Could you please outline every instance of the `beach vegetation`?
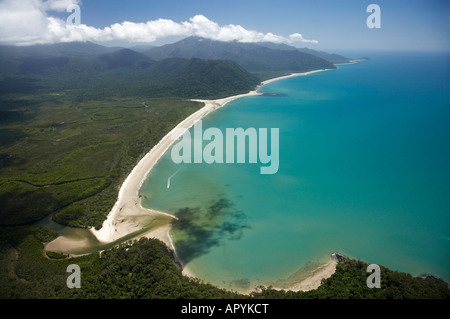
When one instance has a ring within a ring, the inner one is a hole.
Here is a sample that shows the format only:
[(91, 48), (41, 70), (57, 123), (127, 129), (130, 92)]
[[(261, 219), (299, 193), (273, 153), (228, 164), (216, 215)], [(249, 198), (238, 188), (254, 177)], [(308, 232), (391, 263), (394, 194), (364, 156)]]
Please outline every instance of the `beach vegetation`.
[[(255, 299), (419, 299), (427, 298), (438, 299), (450, 299), (450, 291), (447, 283), (440, 279), (430, 276), (422, 278), (381, 267), (382, 284), (380, 289), (371, 289), (366, 286), (367, 271), (367, 263), (361, 261), (344, 258), (337, 265), (336, 272), (329, 278), (324, 280), (318, 289), (306, 292), (275, 290), (270, 287), (256, 290), (248, 296), (232, 291), (218, 288), (201, 280), (183, 276), (180, 268), (175, 261), (173, 253), (166, 245), (158, 240), (144, 238), (125, 243), (102, 252), (72, 258), (50, 259), (44, 256), (42, 238), (43, 229), (35, 226), (0, 228), (0, 298), (101, 299)], [(81, 289), (69, 289), (66, 285), (68, 274), (66, 270), (69, 264), (78, 264), (81, 270)]]
[[(254, 89), (261, 79), (292, 71), (303, 71), (326, 67), (329, 63), (309, 57), (311, 64), (297, 64), (298, 53), (279, 53), (271, 59), (285, 64), (265, 66), (263, 62), (274, 52), (265, 50), (253, 51), (270, 53), (262, 59), (247, 61), (254, 74), (234, 61), (174, 57), (157, 61), (147, 56), (127, 49), (115, 51), (90, 43), (40, 45), (32, 49), (0, 46), (0, 85), (0, 298), (164, 298), (168, 299), (219, 298), (310, 298), (317, 299), (340, 298), (450, 298), (448, 284), (435, 277), (420, 278), (381, 267), (381, 289), (369, 289), (366, 284), (367, 264), (361, 261), (345, 259), (338, 263), (336, 273), (324, 281), (318, 289), (308, 292), (279, 291), (271, 288), (261, 289), (249, 296), (218, 288), (199, 280), (183, 276), (171, 250), (157, 239), (143, 239), (119, 245), (112, 249), (77, 257), (44, 251), (44, 244), (56, 238), (57, 232), (33, 224), (48, 216), (60, 224), (78, 227), (100, 227), (116, 201), (119, 187), (133, 167), (164, 136), (182, 120), (202, 107), (201, 103), (187, 100), (194, 98), (219, 98), (244, 93)], [(82, 275), (82, 289), (70, 289), (66, 286), (67, 266), (74, 263), (79, 264)], [(238, 223), (231, 228), (224, 224), (224, 232), (232, 233), (246, 227), (237, 216)], [(188, 230), (196, 226), (181, 220), (177, 226)], [(210, 209), (211, 214), (229, 204), (220, 202)], [(294, 70), (285, 68), (288, 61), (293, 62)], [(279, 61), (280, 54), (290, 59)]]
[(200, 103), (175, 98), (169, 99), (146, 99), (147, 108), (143, 106), (140, 99), (111, 98), (104, 101), (74, 102), (69, 95), (52, 97), (50, 101), (41, 96), (0, 97), (1, 105), (9, 105), (11, 113), (19, 110), (25, 114), (30, 114), (26, 121), (4, 121), (0, 133), (1, 138), (0, 153), (0, 225), (16, 225), (33, 223), (50, 214), (54, 214), (52, 218), (60, 224), (81, 227), (100, 226), (116, 200), (119, 186), (140, 158), (181, 120), (201, 107)]

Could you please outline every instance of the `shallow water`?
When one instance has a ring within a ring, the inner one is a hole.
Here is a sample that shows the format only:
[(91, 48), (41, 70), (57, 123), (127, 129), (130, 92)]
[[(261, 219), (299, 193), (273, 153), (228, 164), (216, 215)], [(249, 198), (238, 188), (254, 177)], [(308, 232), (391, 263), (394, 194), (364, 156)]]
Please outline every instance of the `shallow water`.
[(428, 54), (378, 54), (368, 61), (357, 64), (340, 66), (334, 70), (276, 81), (263, 87), (263, 92), (281, 94), (282, 96), (252, 96), (233, 101), (203, 120), (203, 128), (216, 127), (225, 132), (225, 128), (279, 128), (280, 168), (275, 175), (259, 175), (260, 164), (173, 164), (169, 151), (164, 155), (149, 175), (140, 192), (146, 197), (143, 206), (175, 214), (180, 220), (173, 228), (172, 235), (178, 254), (189, 269), (200, 278), (226, 288), (243, 289), (287, 277), (301, 268), (324, 263), (333, 251), (415, 275), (429, 272), (450, 281), (450, 203), (448, 196), (450, 189), (450, 128), (448, 55)]

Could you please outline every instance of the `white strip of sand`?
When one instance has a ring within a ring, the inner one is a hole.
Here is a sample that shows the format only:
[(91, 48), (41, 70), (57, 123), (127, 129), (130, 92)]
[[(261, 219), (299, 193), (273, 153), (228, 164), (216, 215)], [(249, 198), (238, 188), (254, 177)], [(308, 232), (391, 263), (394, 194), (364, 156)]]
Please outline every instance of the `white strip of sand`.
[(304, 76), (315, 73), (330, 70), (328, 69), (319, 69), (321, 70), (317, 70), (300, 73), (294, 73), (287, 75), (271, 79), (267, 80), (262, 82), (259, 86), (261, 86), (277, 81), (282, 79), (294, 77), (299, 76)]
[[(138, 163), (133, 169), (123, 183), (120, 188), (117, 200), (115, 204), (103, 224), (101, 229), (97, 230), (93, 228), (89, 229), (92, 233), (100, 242), (109, 243), (117, 240), (131, 233), (142, 229), (145, 225), (139, 221), (146, 218), (160, 214), (166, 215), (176, 219), (177, 217), (161, 212), (141, 207), (141, 199), (139, 195), (139, 191), (148, 174), (164, 153), (170, 148), (173, 143), (179, 139), (184, 132), (194, 125), (196, 121), (200, 120), (215, 110), (238, 98), (260, 94), (256, 90), (248, 93), (215, 100), (191, 100), (205, 103), (204, 107), (192, 114), (181, 122), (160, 140)], [(148, 232), (144, 236), (151, 238), (156, 238), (162, 241), (170, 248), (176, 250), (169, 235), (170, 229), (170, 223)], [(296, 76), (301, 76), (323, 71), (326, 69), (300, 73), (296, 73), (267, 80), (262, 82), (257, 88), (275, 81)], [(72, 243), (67, 238), (61, 239), (58, 242), (58, 246), (65, 245), (68, 247), (75, 246), (79, 246), (82, 242)], [(186, 268), (183, 273), (193, 276)]]
[(71, 238), (64, 236), (58, 236), (57, 238), (50, 242), (44, 245), (44, 250), (49, 251), (57, 252), (67, 254), (69, 254), (71, 250), (87, 248), (89, 244), (88, 239), (86, 238)]
[[(103, 224), (101, 230), (90, 229), (99, 241), (106, 243), (111, 242), (142, 228), (141, 224), (134, 222), (140, 216), (150, 216), (156, 214), (165, 214), (175, 219), (177, 217), (153, 210), (143, 208), (140, 203), (139, 191), (148, 174), (160, 158), (181, 135), (198, 121), (213, 111), (223, 106), (229, 102), (239, 98), (258, 94), (255, 90), (245, 94), (243, 94), (216, 100), (192, 100), (205, 103), (204, 107), (192, 114), (180, 123), (165, 136), (141, 159), (128, 176), (120, 188), (118, 198), (115, 204)], [(158, 235), (151, 237), (159, 239), (166, 243), (170, 248), (174, 249), (169, 236), (170, 227), (168, 227), (166, 232), (153, 232), (148, 235)]]
[[(256, 91), (262, 86), (275, 81), (287, 78), (306, 75), (327, 70), (327, 69), (299, 73), (295, 73), (267, 80), (258, 85), (257, 90), (248, 93), (215, 100), (191, 100), (204, 103), (204, 107), (192, 114), (180, 123), (160, 140), (138, 163), (133, 169), (123, 183), (120, 188), (117, 200), (99, 231), (93, 228), (89, 229), (100, 242), (107, 243), (115, 241), (131, 233), (142, 229), (146, 225), (140, 221), (152, 216), (165, 215), (177, 220), (175, 216), (162, 212), (141, 207), (141, 199), (139, 195), (139, 190), (153, 167), (174, 142), (178, 140), (184, 132), (194, 125), (196, 121), (200, 120), (215, 110), (238, 98), (260, 94)], [(289, 290), (297, 290), (314, 289), (318, 287), (322, 279), (331, 276), (335, 270), (335, 263), (331, 262), (322, 268), (316, 271), (303, 281), (289, 288)], [(167, 246), (176, 251), (170, 236), (170, 224), (166, 224), (139, 236), (158, 239), (164, 242)], [(66, 237), (60, 237), (47, 245), (48, 250), (60, 249), (67, 250), (86, 246), (88, 242), (81, 240), (72, 240)], [(195, 277), (186, 266), (183, 270), (184, 275)]]
[[(322, 280), (331, 277), (335, 273), (336, 269), (337, 261), (332, 259), (327, 263), (311, 272), (306, 278), (283, 289), (287, 291), (289, 290), (294, 291), (308, 291), (316, 289), (321, 285)], [(273, 288), (279, 290), (282, 288)]]
[[(160, 140), (136, 165), (120, 187), (118, 198), (115, 204), (103, 224), (101, 229), (97, 230), (92, 227), (90, 230), (100, 242), (108, 243), (116, 240), (135, 231), (142, 229), (142, 224), (136, 222), (136, 218), (158, 214), (168, 214), (153, 210), (143, 208), (140, 202), (139, 191), (148, 174), (160, 158), (181, 135), (198, 121), (217, 109), (236, 99), (259, 94), (256, 90), (248, 93), (215, 100), (191, 100), (205, 103), (204, 107), (192, 114), (181, 122)], [(170, 248), (174, 249), (172, 242), (169, 236), (170, 227), (163, 227), (167, 230), (163, 232), (158, 232), (152, 231), (149, 235), (165, 242)], [(296, 73), (267, 80), (261, 83), (258, 88), (266, 84), (282, 79), (297, 76), (306, 75), (326, 70), (317, 70), (301, 73)], [(175, 216), (168, 215), (175, 219)]]

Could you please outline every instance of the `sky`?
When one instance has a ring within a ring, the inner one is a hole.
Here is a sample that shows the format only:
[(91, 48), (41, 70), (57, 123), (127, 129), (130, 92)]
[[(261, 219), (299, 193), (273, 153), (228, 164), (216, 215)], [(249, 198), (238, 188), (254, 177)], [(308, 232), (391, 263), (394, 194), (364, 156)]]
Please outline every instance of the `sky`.
[[(130, 46), (142, 44), (162, 45), (192, 35), (202, 36), (216, 40), (250, 42), (268, 41), (321, 50), (345, 51), (356, 50), (372, 51), (377, 50), (415, 51), (431, 50), (450, 51), (450, 0), (269, 0), (166, 0), (162, 1), (142, 0), (0, 0), (0, 44), (27, 45), (39, 43), (49, 43), (79, 41), (91, 41), (102, 44)], [(366, 21), (373, 12), (366, 12), (369, 4), (377, 4), (380, 10), (379, 18), (380, 28), (369, 28)], [(74, 11), (65, 11), (71, 5), (78, 5), (80, 9), (80, 24), (68, 24), (66, 20)]]

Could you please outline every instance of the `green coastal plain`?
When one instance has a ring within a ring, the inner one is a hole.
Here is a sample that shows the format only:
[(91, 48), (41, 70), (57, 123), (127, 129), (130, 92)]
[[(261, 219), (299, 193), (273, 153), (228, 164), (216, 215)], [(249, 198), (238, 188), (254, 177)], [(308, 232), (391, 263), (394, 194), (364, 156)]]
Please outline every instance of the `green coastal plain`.
[[(137, 162), (176, 125), (204, 105), (188, 99), (213, 99), (244, 93), (254, 89), (262, 80), (286, 74), (328, 68), (335, 68), (334, 64), (349, 61), (343, 56), (315, 54), (272, 48), (267, 44), (243, 46), (203, 41), (209, 50), (198, 49), (196, 37), (179, 42), (173, 46), (142, 53), (126, 49), (112, 49), (88, 43), (72, 43), (60, 45), (41, 45), (24, 48), (0, 46), (0, 298), (177, 298), (303, 298), (307, 299), (388, 298), (422, 299), (427, 298), (450, 298), (450, 291), (446, 282), (433, 276), (416, 277), (381, 267), (381, 289), (371, 289), (366, 286), (368, 263), (343, 257), (337, 265), (336, 272), (317, 289), (307, 292), (294, 292), (261, 287), (248, 296), (222, 289), (182, 275), (180, 266), (173, 254), (162, 242), (152, 239), (124, 242), (103, 252), (74, 257), (44, 251), (44, 244), (59, 236), (55, 230), (38, 224), (47, 218), (60, 225), (79, 228), (100, 227), (116, 201), (119, 187)], [(82, 289), (67, 289), (67, 265), (77, 263), (82, 271)], [(252, 56), (251, 59), (235, 61), (225, 58), (234, 56)]]

